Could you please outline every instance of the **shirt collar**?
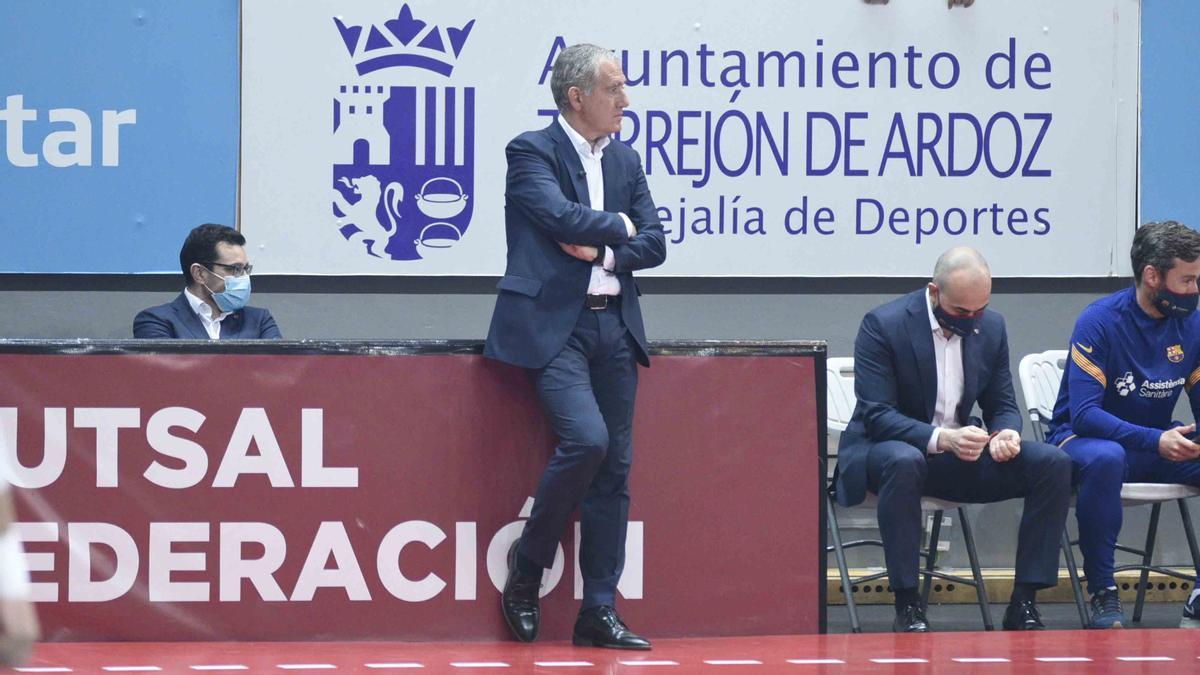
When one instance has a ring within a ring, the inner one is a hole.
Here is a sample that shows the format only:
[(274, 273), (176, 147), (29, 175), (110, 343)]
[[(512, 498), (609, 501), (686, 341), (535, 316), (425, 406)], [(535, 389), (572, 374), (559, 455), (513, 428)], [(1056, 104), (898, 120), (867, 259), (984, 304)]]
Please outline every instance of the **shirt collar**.
[(594, 146), (580, 134), (566, 121), (565, 117), (560, 113), (557, 118), (560, 125), (568, 136), (572, 144), (581, 155), (593, 157), (598, 160), (602, 157), (604, 149), (612, 139), (608, 136), (602, 137)]
[(212, 308), (209, 304), (191, 293), (189, 289), (185, 288), (184, 295), (195, 313), (208, 322), (218, 322), (231, 314), (228, 312), (223, 312), (214, 319)]
[[(935, 333), (940, 333), (942, 329), (933, 312), (933, 305), (930, 291), (926, 287), (925, 294), (927, 313), (930, 324), (930, 329)], [(952, 333), (951, 338), (959, 337)]]
[(932, 308), (932, 302), (931, 293), (927, 287), (925, 290), (925, 296), (927, 313), (930, 324), (931, 330), (936, 331), (941, 328), (937, 321)]

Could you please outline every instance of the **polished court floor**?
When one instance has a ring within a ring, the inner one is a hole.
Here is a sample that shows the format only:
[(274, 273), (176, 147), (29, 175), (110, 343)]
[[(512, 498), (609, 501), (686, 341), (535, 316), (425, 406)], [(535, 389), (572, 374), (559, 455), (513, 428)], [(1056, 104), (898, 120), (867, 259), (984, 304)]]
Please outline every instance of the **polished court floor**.
[(949, 632), (912, 636), (883, 634), (658, 640), (651, 652), (623, 652), (573, 647), (566, 643), (523, 645), (511, 643), (69, 643), (39, 645), (31, 662), (17, 670), (26, 673), (246, 672), (255, 673), (318, 672), (376, 673), (389, 672), (467, 673), (474, 672), (551, 673), (971, 673), (994, 675), (1037, 672), (1070, 673), (1144, 673), (1156, 675), (1200, 672), (1200, 634), (1177, 629), (1134, 629), (1118, 631), (1050, 631), (1034, 634)]
[[(651, 652), (622, 652), (574, 647), (566, 643), (343, 643), (52, 643), (37, 645), (33, 659), (17, 672), (36, 673), (258, 673), (319, 672), (370, 673), (398, 672), (449, 673), (494, 672), (527, 673), (865, 673), (1006, 675), (1010, 673), (1119, 673), (1161, 675), (1200, 673), (1200, 631), (1178, 630), (1179, 603), (1148, 604), (1140, 627), (1116, 631), (1080, 631), (1073, 604), (1043, 604), (1043, 616), (1052, 630), (1037, 634), (981, 633), (979, 611), (972, 605), (931, 606), (928, 616), (938, 632), (921, 636), (897, 636), (888, 632), (892, 614), (890, 606), (861, 606), (864, 634), (850, 636), (844, 606), (828, 607), (830, 635), (707, 639), (656, 640)], [(999, 626), (1003, 605), (993, 606), (993, 618)]]

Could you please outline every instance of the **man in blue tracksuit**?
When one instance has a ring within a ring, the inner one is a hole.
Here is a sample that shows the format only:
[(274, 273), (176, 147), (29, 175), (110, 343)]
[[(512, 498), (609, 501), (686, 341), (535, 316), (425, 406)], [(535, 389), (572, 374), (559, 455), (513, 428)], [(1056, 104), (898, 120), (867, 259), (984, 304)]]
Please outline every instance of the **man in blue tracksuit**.
[[(1200, 446), (1188, 439), (1196, 427), (1172, 421), (1172, 413), (1181, 392), (1187, 390), (1194, 419), (1200, 419), (1200, 392), (1192, 389), (1200, 380), (1200, 315), (1196, 314), (1200, 268), (1200, 233), (1175, 221), (1142, 225), (1135, 236), (1131, 252), (1135, 285), (1088, 305), (1077, 321), (1071, 339), (1069, 356), (1053, 415), (1048, 441), (1061, 447), (1073, 460), (1080, 542), (1091, 600), (1090, 628), (1122, 627), (1125, 622), (1113, 575), (1115, 546), (1122, 523), (1121, 482), (1179, 483), (1200, 486)], [(1184, 609), (1182, 627), (1200, 627), (1200, 591), (1193, 591)]]

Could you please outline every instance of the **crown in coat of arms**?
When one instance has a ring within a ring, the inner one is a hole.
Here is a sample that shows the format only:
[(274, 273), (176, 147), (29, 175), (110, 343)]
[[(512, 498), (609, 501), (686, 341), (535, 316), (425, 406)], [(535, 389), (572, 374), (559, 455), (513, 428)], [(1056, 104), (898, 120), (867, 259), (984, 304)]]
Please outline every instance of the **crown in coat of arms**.
[(340, 16), (334, 19), (342, 39), (359, 75), (394, 67), (412, 67), (430, 71), (449, 77), (475, 23), (474, 18), (461, 27), (439, 28), (415, 17), (408, 4), (404, 4), (396, 18), (384, 22), (382, 26), (374, 25), (367, 26), (347, 25)]

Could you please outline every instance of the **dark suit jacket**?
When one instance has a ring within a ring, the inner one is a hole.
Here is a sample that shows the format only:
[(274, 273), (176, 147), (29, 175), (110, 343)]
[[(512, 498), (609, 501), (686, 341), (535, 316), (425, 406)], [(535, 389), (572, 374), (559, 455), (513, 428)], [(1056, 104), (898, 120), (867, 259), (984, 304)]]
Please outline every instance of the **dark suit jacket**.
[[(608, 143), (601, 160), (605, 195), (603, 212), (591, 209), (585, 173), (577, 152), (556, 120), (544, 129), (523, 133), (505, 148), (508, 163), (505, 211), (507, 262), (505, 274), (497, 285), (499, 291), (484, 351), (487, 357), (527, 368), (541, 368), (562, 350), (584, 308), (592, 265), (564, 253), (556, 242), (612, 248), (621, 289), (621, 315), (638, 346), (638, 361), (648, 366), (648, 350), (633, 271), (659, 265), (665, 260), (665, 238), (646, 182), (638, 153), (619, 142)], [(627, 214), (638, 233), (630, 240), (618, 211)]]
[[(854, 367), (856, 406), (846, 430), (841, 435), (838, 453), (837, 497), (839, 502), (849, 507), (864, 500), (867, 489), (866, 454), (872, 445), (886, 441), (901, 441), (924, 451), (932, 433), (937, 393), (936, 359), (924, 288), (874, 309), (863, 319), (855, 342)], [(964, 390), (955, 418), (960, 425), (970, 424), (970, 413), (978, 401), (988, 431), (1006, 429), (1021, 430), (1022, 421), (1012, 385), (1006, 329), (1002, 315), (986, 309), (977, 324), (978, 331), (962, 339)]]
[[(143, 339), (191, 339), (206, 340), (210, 339), (200, 319), (195, 313), (184, 294), (180, 293), (173, 302), (149, 308), (138, 313), (133, 322), (133, 337)], [(263, 308), (247, 307), (223, 319), (221, 325), (220, 339), (281, 339), (282, 335), (269, 311)]]

